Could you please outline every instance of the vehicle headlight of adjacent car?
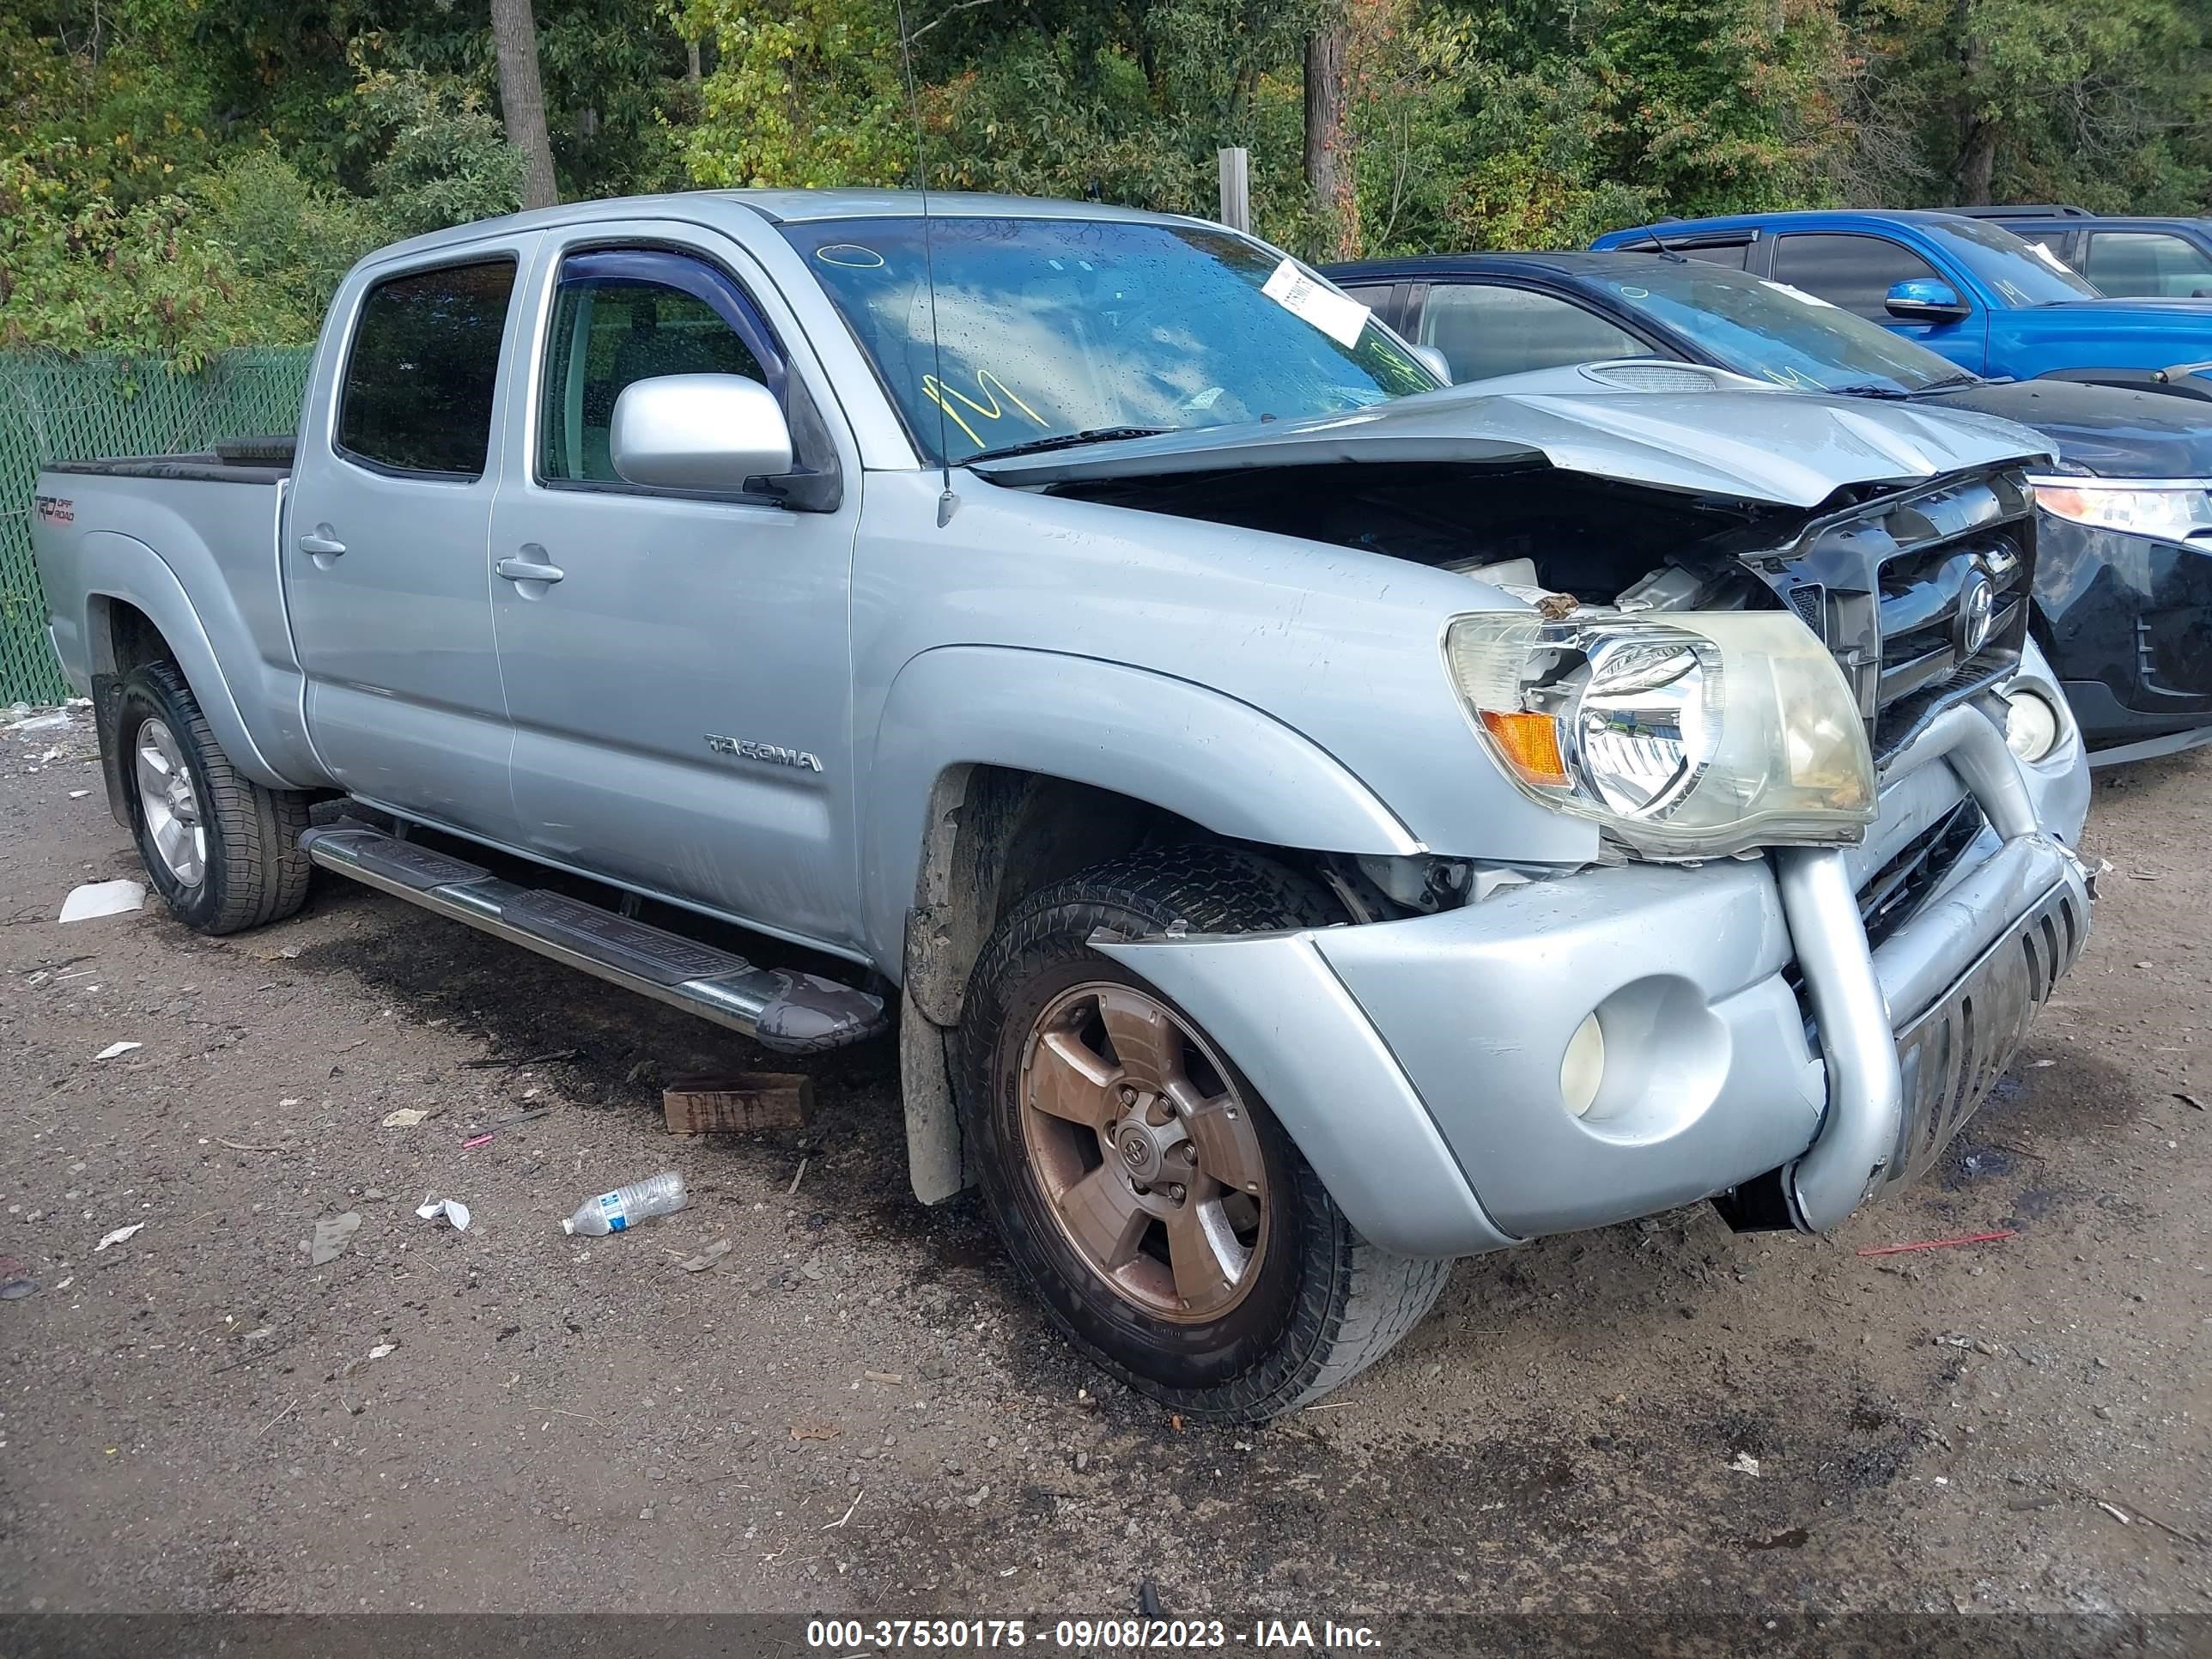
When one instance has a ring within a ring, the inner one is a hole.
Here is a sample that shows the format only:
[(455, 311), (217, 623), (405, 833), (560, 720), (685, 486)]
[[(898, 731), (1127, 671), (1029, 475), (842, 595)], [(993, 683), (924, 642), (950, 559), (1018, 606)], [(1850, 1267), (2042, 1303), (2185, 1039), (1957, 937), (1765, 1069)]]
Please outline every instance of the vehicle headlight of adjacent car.
[(1664, 619), (1611, 615), (1549, 622), (1528, 612), (1474, 613), (1455, 619), (1445, 634), (1449, 672), (1478, 732), (1510, 778), (1526, 793), (1556, 810), (1598, 822), (1620, 845), (1648, 859), (1717, 858), (1764, 845), (1834, 845), (1857, 842), (1876, 814), (1875, 769), (1864, 726), (1842, 673), (1826, 648), (1792, 613), (1777, 612), (1671, 612)]
[(2045, 475), (2032, 477), (2038, 506), (2056, 517), (2091, 527), (2179, 541), (2212, 533), (2212, 481), (2110, 479), (2073, 475)]

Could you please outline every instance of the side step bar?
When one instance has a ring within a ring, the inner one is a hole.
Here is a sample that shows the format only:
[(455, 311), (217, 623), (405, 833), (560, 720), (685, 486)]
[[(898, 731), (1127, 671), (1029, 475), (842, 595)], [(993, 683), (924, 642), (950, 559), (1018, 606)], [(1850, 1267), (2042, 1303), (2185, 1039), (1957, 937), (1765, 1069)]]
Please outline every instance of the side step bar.
[(299, 843), (315, 864), (648, 997), (733, 1029), (780, 1054), (810, 1054), (862, 1041), (885, 1030), (889, 1020), (884, 999), (814, 975), (757, 967), (741, 956), (562, 895), (501, 879), (479, 866), (352, 821), (304, 830)]

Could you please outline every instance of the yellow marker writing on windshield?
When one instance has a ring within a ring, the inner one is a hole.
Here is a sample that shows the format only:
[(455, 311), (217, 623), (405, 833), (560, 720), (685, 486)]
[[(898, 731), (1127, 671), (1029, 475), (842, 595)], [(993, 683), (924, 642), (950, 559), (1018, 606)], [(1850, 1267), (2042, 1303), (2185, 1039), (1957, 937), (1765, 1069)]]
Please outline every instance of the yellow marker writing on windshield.
[(923, 376), (921, 390), (951, 419), (979, 449), (988, 446), (961, 414), (951, 406), (955, 400), (976, 415), (989, 421), (1005, 418), (1006, 411), (998, 402), (1000, 396), (1042, 428), (1048, 423), (1019, 398), (991, 370), (976, 371), (977, 389), (988, 402), (981, 402), (944, 384), (933, 374)]

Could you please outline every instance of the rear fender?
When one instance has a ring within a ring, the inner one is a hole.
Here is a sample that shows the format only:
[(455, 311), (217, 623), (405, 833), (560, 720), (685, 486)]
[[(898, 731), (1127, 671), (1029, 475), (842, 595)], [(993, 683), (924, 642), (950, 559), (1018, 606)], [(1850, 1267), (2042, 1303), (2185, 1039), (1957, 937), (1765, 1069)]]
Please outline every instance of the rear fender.
[(151, 622), (174, 657), (226, 757), (240, 773), (269, 787), (311, 787), (313, 781), (289, 777), (273, 765), (250, 728), (192, 602), (170, 568), (150, 546), (118, 532), (91, 530), (81, 537), (76, 550), (76, 568), (85, 594), (84, 635), (95, 687), (115, 682), (130, 665), (116, 662), (109, 609), (118, 600), (135, 607)]

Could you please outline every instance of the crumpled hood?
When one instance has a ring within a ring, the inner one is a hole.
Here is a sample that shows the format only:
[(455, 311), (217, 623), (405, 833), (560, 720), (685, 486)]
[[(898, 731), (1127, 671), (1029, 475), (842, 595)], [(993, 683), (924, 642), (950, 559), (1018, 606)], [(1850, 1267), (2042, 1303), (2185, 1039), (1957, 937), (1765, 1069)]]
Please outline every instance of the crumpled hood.
[(1595, 380), (1586, 365), (1443, 389), (1340, 415), (1202, 428), (974, 464), (971, 469), (995, 483), (1020, 487), (1259, 468), (1445, 462), (1506, 467), (1534, 464), (1662, 489), (1812, 508), (1848, 484), (1905, 482), (2046, 454), (2051, 443), (2010, 422), (1969, 412), (1810, 396), (1708, 370), (1718, 390), (1687, 392), (1625, 391)]

